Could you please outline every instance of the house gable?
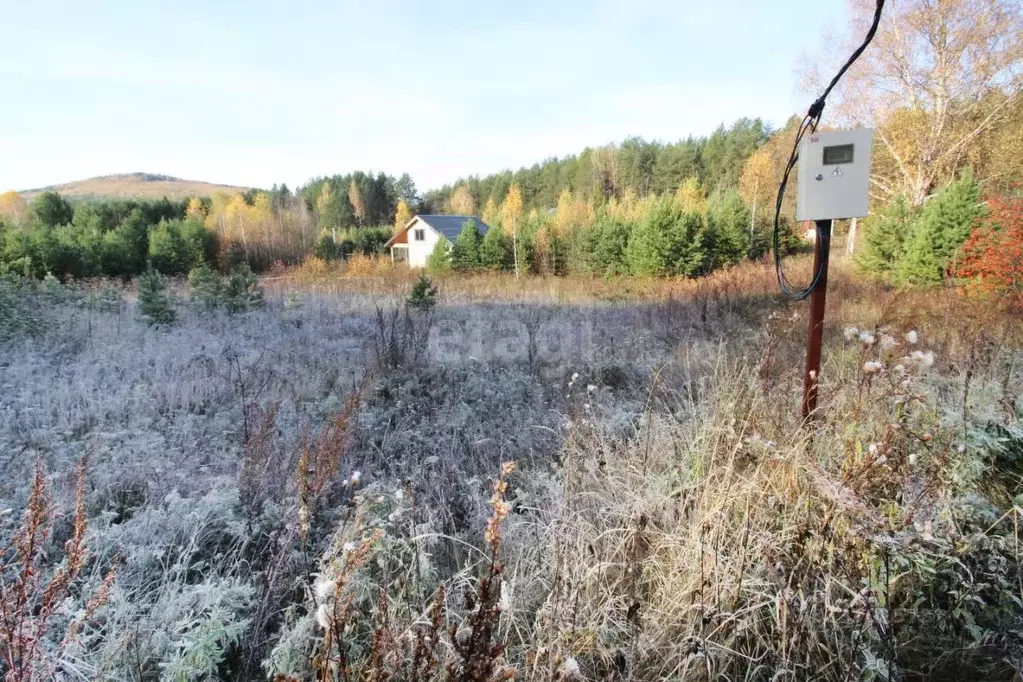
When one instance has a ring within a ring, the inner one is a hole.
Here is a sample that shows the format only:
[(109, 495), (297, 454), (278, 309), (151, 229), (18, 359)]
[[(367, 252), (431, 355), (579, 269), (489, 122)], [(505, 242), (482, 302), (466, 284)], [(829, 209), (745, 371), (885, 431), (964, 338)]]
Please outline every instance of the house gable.
[(474, 221), (481, 235), (485, 235), (490, 228), (476, 216), (462, 215), (427, 215), (416, 215), (395, 235), (385, 243), (385, 248), (389, 248), (397, 244), (403, 244), (413, 242), (409, 230), (418, 229), (429, 229), (439, 237), (445, 239), (451, 244), (455, 242), (465, 223), (470, 220)]

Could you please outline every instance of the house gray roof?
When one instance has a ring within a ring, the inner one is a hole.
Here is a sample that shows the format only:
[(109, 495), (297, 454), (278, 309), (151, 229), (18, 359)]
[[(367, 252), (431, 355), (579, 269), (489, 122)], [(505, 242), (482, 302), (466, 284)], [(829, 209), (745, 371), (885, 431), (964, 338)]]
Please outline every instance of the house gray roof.
[(481, 235), (485, 235), (490, 228), (479, 217), (468, 215), (418, 215), (415, 216), (446, 237), (449, 241), (454, 242), (462, 230), (465, 223), (470, 220), (474, 221)]

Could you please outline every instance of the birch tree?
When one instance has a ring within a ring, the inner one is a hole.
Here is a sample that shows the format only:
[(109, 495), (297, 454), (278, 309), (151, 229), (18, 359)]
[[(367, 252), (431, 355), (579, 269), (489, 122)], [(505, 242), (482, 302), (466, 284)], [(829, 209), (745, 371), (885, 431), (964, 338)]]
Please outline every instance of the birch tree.
[(506, 232), (511, 232), (513, 242), (514, 264), (516, 277), (519, 277), (518, 236), (518, 228), (523, 212), (523, 200), (521, 192), (517, 184), (512, 184), (504, 201), (502, 207), (502, 228)]
[[(919, 205), (936, 187), (954, 179), (984, 137), (1011, 115), (1018, 101), (1023, 80), (1023, 26), (1018, 0), (906, 0), (888, 4), (876, 37), (838, 87), (824, 115), (832, 114), (842, 125), (863, 124), (875, 126), (876, 143), (871, 182), (873, 195), (883, 201), (901, 193), (914, 205)], [(836, 59), (844, 59), (862, 39), (873, 16), (874, 0), (850, 0), (851, 25), (840, 50), (832, 40), (826, 53), (817, 58), (821, 71), (811, 72), (809, 82), (818, 88), (837, 66)]]
[(20, 221), (27, 215), (29, 207), (27, 203), (24, 199), (18, 192), (11, 190), (0, 194), (0, 217), (4, 217), (16, 221)]
[(400, 199), (397, 204), (395, 215), (395, 233), (401, 231), (413, 217), (408, 204), (404, 199)]
[(359, 226), (364, 225), (367, 215), (367, 208), (365, 200), (356, 181), (353, 179), (349, 185), (348, 194), (349, 201), (351, 205), (357, 222)]
[(450, 198), (449, 203), (450, 212), (457, 215), (475, 215), (476, 209), (475, 202), (471, 193), (466, 185), (461, 184), (454, 192)]

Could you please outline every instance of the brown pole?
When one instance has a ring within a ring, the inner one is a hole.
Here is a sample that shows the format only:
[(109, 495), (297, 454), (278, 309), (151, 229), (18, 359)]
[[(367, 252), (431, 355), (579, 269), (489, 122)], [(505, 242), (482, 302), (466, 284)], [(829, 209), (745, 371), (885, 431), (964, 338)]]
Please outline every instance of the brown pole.
[(819, 220), (815, 222), (819, 230), (815, 244), (813, 273), (820, 271), (820, 277), (810, 296), (810, 310), (809, 333), (804, 380), (804, 390), (802, 408), (802, 415), (804, 419), (813, 417), (817, 407), (826, 296), (832, 220)]

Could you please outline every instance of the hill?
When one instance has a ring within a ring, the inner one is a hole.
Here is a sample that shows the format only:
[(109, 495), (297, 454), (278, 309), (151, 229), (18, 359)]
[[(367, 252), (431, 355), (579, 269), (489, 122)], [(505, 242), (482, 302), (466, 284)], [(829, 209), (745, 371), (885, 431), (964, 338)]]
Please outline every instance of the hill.
[(43, 191), (56, 191), (69, 200), (78, 201), (113, 198), (158, 199), (165, 197), (169, 199), (179, 199), (196, 196), (211, 196), (217, 192), (245, 192), (249, 188), (214, 184), (200, 181), (185, 180), (163, 175), (137, 172), (133, 173), (103, 176), (46, 187), (22, 191), (21, 195), (29, 201)]

